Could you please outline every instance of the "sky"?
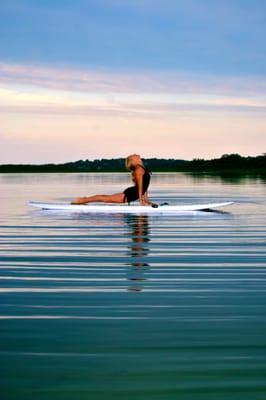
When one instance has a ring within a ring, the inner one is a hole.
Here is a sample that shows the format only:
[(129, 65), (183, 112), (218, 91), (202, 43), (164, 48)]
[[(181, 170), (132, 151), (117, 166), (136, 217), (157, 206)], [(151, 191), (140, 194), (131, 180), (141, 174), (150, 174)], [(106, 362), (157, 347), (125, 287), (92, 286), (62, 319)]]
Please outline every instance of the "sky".
[(266, 0), (45, 0), (7, 0), (0, 3), (0, 163), (29, 163), (64, 162), (86, 159), (125, 157), (134, 152), (146, 157), (183, 158), (214, 158), (226, 153), (238, 153), (244, 156), (266, 153)]

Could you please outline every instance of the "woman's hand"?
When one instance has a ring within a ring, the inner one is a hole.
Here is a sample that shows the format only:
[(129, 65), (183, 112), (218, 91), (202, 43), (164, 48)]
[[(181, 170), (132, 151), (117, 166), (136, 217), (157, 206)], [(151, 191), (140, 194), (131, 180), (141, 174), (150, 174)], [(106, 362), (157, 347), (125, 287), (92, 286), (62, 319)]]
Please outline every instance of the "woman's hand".
[(149, 202), (147, 190), (143, 196), (143, 201), (147, 204), (145, 205), (149, 205), (155, 208), (159, 207), (158, 206), (158, 204), (154, 203), (150, 201)]
[(158, 206), (158, 204), (153, 202), (148, 202), (148, 204), (155, 208), (159, 207)]
[(140, 206), (152, 206), (156, 207), (159, 206), (155, 203), (148, 201), (140, 201)]

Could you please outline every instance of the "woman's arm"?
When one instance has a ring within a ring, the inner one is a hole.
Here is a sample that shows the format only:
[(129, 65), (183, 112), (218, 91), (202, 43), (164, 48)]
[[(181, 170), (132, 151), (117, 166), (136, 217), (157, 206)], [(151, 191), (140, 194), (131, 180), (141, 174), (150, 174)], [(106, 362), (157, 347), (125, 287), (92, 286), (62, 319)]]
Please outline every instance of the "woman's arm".
[(143, 197), (143, 175), (144, 173), (142, 168), (136, 168), (135, 173), (135, 180), (137, 185), (138, 191), (139, 201), (140, 205), (146, 205), (144, 200)]
[(139, 200), (140, 205), (145, 206), (157, 206), (157, 204), (152, 202), (148, 200), (148, 197), (147, 190), (143, 196), (142, 192), (143, 194), (143, 178), (144, 172), (142, 168), (137, 168), (135, 171), (135, 175), (136, 183), (138, 188), (138, 192)]

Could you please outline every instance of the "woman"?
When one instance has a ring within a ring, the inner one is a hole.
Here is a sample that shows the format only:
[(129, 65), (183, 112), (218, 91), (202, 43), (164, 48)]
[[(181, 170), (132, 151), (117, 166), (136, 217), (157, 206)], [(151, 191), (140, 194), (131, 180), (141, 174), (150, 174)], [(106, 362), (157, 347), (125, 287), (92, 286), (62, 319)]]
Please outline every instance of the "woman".
[(93, 202), (119, 203), (123, 203), (127, 202), (128, 204), (133, 201), (138, 200), (141, 206), (150, 206), (157, 207), (157, 205), (148, 200), (148, 194), (147, 192), (150, 181), (150, 175), (148, 171), (144, 166), (142, 161), (139, 155), (135, 154), (126, 157), (126, 166), (132, 173), (132, 179), (135, 185), (127, 188), (124, 192), (110, 195), (97, 195), (86, 197), (81, 197), (74, 200), (71, 204), (83, 204)]

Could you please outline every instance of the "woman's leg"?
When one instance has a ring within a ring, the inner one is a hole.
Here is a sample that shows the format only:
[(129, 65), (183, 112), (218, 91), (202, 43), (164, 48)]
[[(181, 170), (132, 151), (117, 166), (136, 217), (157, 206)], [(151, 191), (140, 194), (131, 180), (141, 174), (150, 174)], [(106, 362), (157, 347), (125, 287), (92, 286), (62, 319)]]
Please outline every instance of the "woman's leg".
[(97, 195), (86, 197), (80, 197), (74, 200), (71, 204), (84, 204), (92, 202), (97, 202), (116, 203), (124, 203), (125, 199), (124, 201), (125, 196), (124, 193), (116, 193), (118, 194), (106, 195)]

